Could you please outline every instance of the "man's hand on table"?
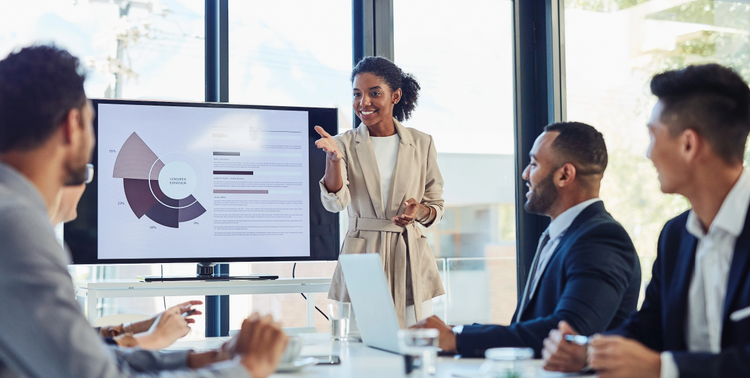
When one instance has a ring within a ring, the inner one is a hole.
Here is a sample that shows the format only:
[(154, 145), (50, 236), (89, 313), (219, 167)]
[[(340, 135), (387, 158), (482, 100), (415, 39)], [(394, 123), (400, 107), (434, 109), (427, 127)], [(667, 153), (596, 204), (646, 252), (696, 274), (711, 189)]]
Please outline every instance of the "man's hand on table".
[(582, 370), (586, 366), (587, 358), (587, 347), (563, 339), (565, 335), (579, 335), (566, 321), (560, 321), (558, 325), (558, 329), (551, 330), (548, 336), (544, 341), (544, 347), (542, 351), (542, 356), (544, 360), (543, 368), (548, 371), (571, 372), (576, 372)]
[(241, 362), (253, 378), (266, 378), (274, 372), (287, 345), (288, 337), (282, 330), (279, 323), (275, 323), (270, 315), (262, 317), (255, 313), (248, 318), (244, 320), (240, 332), (216, 350), (198, 353), (189, 353), (188, 358), (188, 366), (192, 369), (200, 368), (213, 363), (230, 359), (240, 355)]
[(457, 348), (456, 343), (456, 336), (453, 332), (452, 327), (448, 326), (440, 319), (436, 316), (432, 316), (421, 321), (410, 328), (424, 328), (437, 329), (439, 332), (439, 346), (443, 351), (450, 352), (456, 351)]
[(261, 318), (256, 312), (248, 318), (243, 323), (234, 348), (236, 353), (241, 357), (241, 362), (248, 370), (253, 378), (265, 378), (272, 374), (276, 369), (288, 342), (288, 336), (282, 331), (279, 323), (274, 322), (272, 317), (268, 315)]
[(619, 336), (610, 336), (594, 335), (591, 341), (588, 360), (590, 367), (597, 371), (597, 376), (601, 378), (659, 378), (661, 374), (661, 357), (660, 353), (653, 351), (637, 341)]

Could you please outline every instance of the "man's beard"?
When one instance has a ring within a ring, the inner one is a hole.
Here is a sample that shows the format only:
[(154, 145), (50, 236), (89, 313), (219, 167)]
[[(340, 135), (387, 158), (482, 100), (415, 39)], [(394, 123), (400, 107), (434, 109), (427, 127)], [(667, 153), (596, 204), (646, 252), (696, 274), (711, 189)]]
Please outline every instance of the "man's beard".
[(87, 178), (87, 170), (88, 170), (86, 161), (84, 160), (82, 164), (68, 164), (66, 167), (67, 174), (66, 175), (65, 186), (76, 186), (81, 185), (85, 183)]
[(524, 205), (525, 210), (531, 213), (542, 215), (547, 215), (551, 207), (556, 201), (558, 197), (558, 192), (556, 187), (553, 182), (553, 177), (555, 170), (553, 170), (536, 185), (535, 184), (531, 196)]

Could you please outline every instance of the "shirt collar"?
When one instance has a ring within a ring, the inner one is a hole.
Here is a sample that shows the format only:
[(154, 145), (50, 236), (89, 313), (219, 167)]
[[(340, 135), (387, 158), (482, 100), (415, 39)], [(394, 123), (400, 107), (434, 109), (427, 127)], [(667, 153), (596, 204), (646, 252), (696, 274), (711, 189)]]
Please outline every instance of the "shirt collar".
[(748, 207), (750, 204), (750, 174), (744, 168), (738, 180), (727, 195), (709, 229), (706, 233), (697, 216), (692, 209), (689, 211), (686, 227), (688, 231), (694, 236), (698, 238), (702, 238), (713, 231), (719, 229), (724, 231), (737, 238), (744, 228)]
[(594, 198), (580, 203), (568, 209), (562, 213), (550, 223), (549, 228), (548, 226), (550, 240), (553, 240), (557, 238), (568, 229), (577, 216), (586, 208), (592, 204), (602, 200), (598, 198)]

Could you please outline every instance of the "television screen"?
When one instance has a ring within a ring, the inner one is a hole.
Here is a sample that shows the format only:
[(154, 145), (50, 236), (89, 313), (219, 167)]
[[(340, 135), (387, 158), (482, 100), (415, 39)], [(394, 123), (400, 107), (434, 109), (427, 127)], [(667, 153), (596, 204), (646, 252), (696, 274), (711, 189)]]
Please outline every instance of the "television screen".
[(188, 103), (114, 100), (93, 100), (96, 113), (95, 126), (97, 142), (93, 158), (96, 174), (81, 200), (78, 219), (65, 225), (64, 234), (75, 263), (123, 263), (333, 260), (337, 259), (339, 242), (338, 215), (327, 212), (321, 205), (318, 182), (325, 172), (325, 154), (313, 146), (319, 137), (312, 127), (320, 125), (333, 135), (337, 133), (337, 109), (238, 105), (222, 103)]

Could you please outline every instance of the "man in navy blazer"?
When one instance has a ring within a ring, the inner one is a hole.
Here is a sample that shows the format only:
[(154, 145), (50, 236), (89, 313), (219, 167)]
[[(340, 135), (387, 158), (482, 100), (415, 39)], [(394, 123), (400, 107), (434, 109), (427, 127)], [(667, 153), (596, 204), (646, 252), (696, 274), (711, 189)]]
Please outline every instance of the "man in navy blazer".
[(527, 282), (510, 326), (477, 325), (449, 327), (434, 315), (417, 326), (439, 329), (440, 333), (440, 346), (443, 350), (456, 351), (464, 356), (482, 356), (489, 347), (530, 347), (540, 356), (544, 338), (563, 319), (589, 335), (619, 326), (637, 307), (641, 275), (639, 260), (630, 238), (623, 228), (605, 209), (603, 202), (598, 198), (601, 179), (607, 164), (607, 151), (602, 135), (589, 125), (571, 122), (548, 125), (536, 140), (530, 152), (530, 163), (522, 174), (529, 188), (525, 210), (553, 218), (549, 227), (542, 235)]
[(575, 334), (575, 328), (563, 323), (545, 341), (545, 370), (576, 371), (588, 363), (602, 377), (654, 377), (671, 378), (750, 377), (750, 221), (747, 217), (750, 204), (750, 174), (743, 167), (746, 140), (750, 131), (750, 89), (740, 76), (727, 67), (711, 64), (665, 72), (654, 77), (650, 89), (659, 98), (648, 126), (651, 139), (648, 154), (656, 168), (663, 193), (680, 193), (690, 201), (692, 209), (667, 222), (659, 238), (657, 258), (653, 266), (653, 273), (642, 308), (622, 325), (605, 336), (594, 336), (588, 349), (563, 340), (565, 334)]

